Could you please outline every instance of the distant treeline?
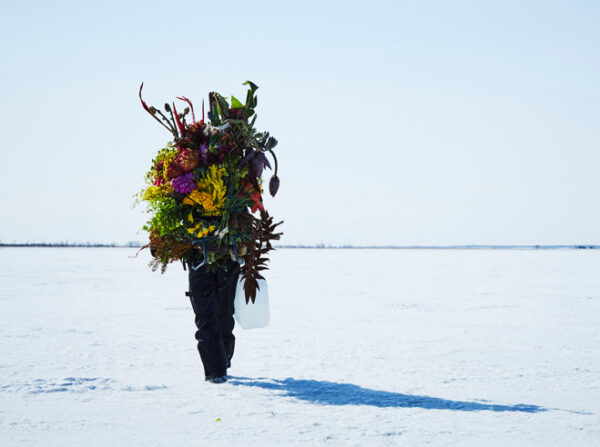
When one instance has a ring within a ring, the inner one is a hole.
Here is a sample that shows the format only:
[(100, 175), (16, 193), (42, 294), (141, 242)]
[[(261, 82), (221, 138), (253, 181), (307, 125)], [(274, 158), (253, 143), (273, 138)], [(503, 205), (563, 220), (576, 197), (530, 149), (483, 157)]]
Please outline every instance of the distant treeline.
[(571, 245), (463, 245), (441, 246), (409, 245), (404, 246), (394, 245), (327, 245), (323, 244), (311, 245), (277, 245), (276, 248), (325, 249), (510, 249), (514, 250), (557, 249), (600, 249), (600, 245), (589, 244)]
[(88, 247), (92, 248), (107, 247), (128, 247), (132, 248), (138, 247), (142, 247), (141, 243), (137, 241), (133, 241), (125, 244), (109, 243), (100, 243), (88, 242), (82, 243), (60, 242), (52, 242), (48, 243), (42, 242), (13, 243), (0, 243), (0, 247)]
[[(435, 246), (413, 245), (410, 246), (388, 245), (327, 245), (323, 244), (309, 245), (302, 244), (294, 245), (276, 245), (275, 248), (282, 249), (390, 249), (493, 249), (516, 250), (537, 250), (560, 249), (600, 249), (600, 245), (589, 244), (567, 245), (469, 245)], [(88, 247), (92, 248), (105, 247), (116, 247), (139, 248), (145, 245), (138, 241), (131, 241), (125, 244), (109, 243), (99, 243), (87, 242), (83, 243), (57, 242), (44, 243), (38, 242), (16, 243), (0, 243), (0, 247)]]

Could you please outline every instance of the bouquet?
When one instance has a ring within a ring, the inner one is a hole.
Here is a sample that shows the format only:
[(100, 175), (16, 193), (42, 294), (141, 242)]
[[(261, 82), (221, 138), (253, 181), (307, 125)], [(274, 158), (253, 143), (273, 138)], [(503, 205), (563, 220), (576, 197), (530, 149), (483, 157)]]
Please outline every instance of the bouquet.
[(262, 175), (265, 168), (272, 169), (266, 153), (272, 156), (274, 163), (274, 172), (269, 182), (270, 195), (275, 196), (279, 187), (277, 159), (273, 150), (278, 141), (267, 132), (258, 132), (255, 128), (257, 98), (255, 92), (259, 87), (247, 80), (248, 90), (244, 104), (232, 95), (230, 101), (214, 91), (209, 94), (208, 122), (205, 122), (204, 100), (202, 104), (202, 119), (197, 121), (191, 101), (185, 97), (176, 98), (186, 104), (180, 114), (174, 103), (164, 105), (164, 111), (147, 105), (142, 98), (143, 82), (138, 92), (143, 108), (171, 134), (174, 138), (158, 151), (146, 176), (146, 185), (137, 198), (147, 204), (146, 211), (152, 216), (142, 229), (149, 233), (149, 242), (144, 248), (150, 248), (153, 258), (150, 264), (155, 271), (160, 266), (163, 273), (168, 264), (180, 260), (196, 270), (203, 266), (214, 269), (225, 266), (230, 258), (240, 262), (246, 301), (255, 300), (259, 279), (264, 279), (260, 273), (267, 268), (267, 253), (273, 249), (271, 242), (280, 238), (281, 234), (274, 231), (283, 222), (275, 223), (264, 207), (262, 199), (263, 189)]

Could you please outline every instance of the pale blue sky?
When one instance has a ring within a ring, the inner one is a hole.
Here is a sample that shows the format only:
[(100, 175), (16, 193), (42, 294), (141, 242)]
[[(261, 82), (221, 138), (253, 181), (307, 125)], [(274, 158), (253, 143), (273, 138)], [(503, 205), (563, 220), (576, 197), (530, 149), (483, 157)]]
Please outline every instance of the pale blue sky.
[(158, 106), (183, 94), (199, 105), (210, 90), (243, 97), (247, 78), (260, 85), (257, 128), (271, 131), (279, 140), (281, 194), (265, 200), (271, 213), (284, 221), (285, 243), (380, 244), (547, 244), (600, 243), (600, 90), (600, 3), (592, 1), (374, 1), (364, 2), (199, 2), (128, 2), (42, 1), (3, 2), (0, 6), (0, 46), (2, 95), (0, 145), (2, 155), (0, 241), (76, 241), (121, 242), (146, 239), (144, 232), (137, 233), (146, 218), (139, 209), (131, 210), (132, 195), (143, 186), (143, 177), (155, 152), (169, 140), (169, 134), (142, 110), (137, 99), (137, 87), (144, 80), (146, 101)]

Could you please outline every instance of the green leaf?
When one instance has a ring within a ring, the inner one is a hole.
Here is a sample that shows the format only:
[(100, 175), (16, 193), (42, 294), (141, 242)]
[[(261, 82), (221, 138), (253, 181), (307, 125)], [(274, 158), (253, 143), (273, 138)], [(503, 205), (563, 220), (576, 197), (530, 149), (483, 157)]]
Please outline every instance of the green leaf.
[(210, 109), (209, 114), (209, 118), (212, 125), (217, 126), (221, 124), (221, 120), (222, 114), (219, 108), (217, 96), (218, 94), (214, 92), (210, 92), (209, 97), (209, 105)]
[(272, 150), (276, 145), (277, 147), (278, 142), (274, 137), (269, 137), (266, 142), (265, 146), (266, 150)]
[(248, 110), (252, 109), (257, 106), (256, 105), (256, 98), (254, 94), (255, 92), (258, 88), (259, 87), (250, 81), (246, 81), (243, 85), (249, 85), (249, 89), (247, 93), (246, 103), (246, 107)]
[(249, 81), (244, 82), (243, 85), (248, 85), (252, 92), (256, 91), (259, 87), (255, 84), (248, 80)]
[(239, 100), (232, 95), (231, 98), (231, 108), (235, 108), (233, 109), (239, 108), (243, 108), (244, 106)]
[(219, 109), (222, 119), (226, 119), (228, 117), (229, 113), (229, 105), (227, 101), (224, 97), (217, 93), (215, 93), (218, 103)]

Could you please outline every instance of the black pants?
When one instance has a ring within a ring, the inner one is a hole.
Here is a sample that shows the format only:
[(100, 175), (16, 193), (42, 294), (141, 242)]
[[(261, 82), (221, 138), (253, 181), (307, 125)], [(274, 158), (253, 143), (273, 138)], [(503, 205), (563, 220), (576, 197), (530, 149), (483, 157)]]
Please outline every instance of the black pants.
[(226, 370), (230, 366), (235, 346), (235, 338), (233, 334), (234, 323), (234, 301), (236, 288), (239, 275), (239, 263), (231, 261), (226, 268), (215, 271), (209, 271), (205, 266), (196, 271), (189, 267), (189, 285), (190, 289), (187, 294), (190, 298), (195, 315), (195, 321), (197, 328), (195, 336), (198, 343), (198, 349), (204, 368), (206, 380), (226, 375)]

